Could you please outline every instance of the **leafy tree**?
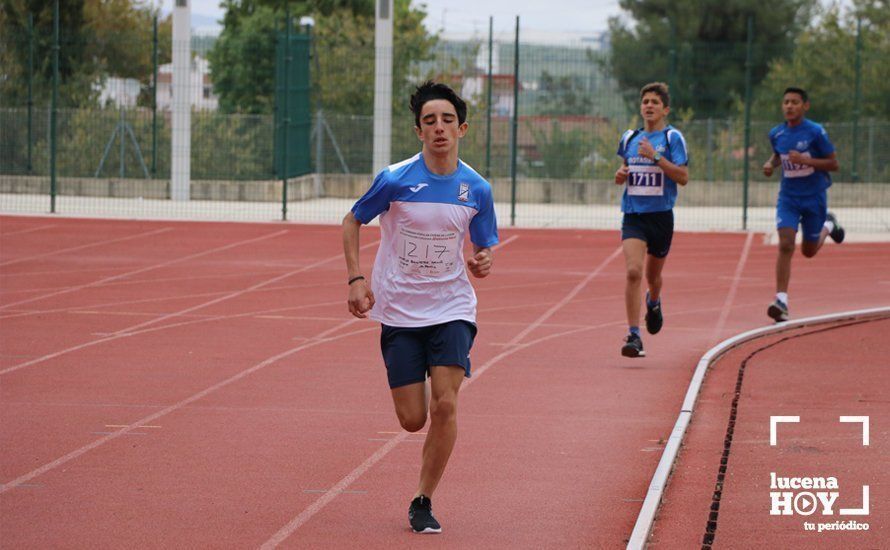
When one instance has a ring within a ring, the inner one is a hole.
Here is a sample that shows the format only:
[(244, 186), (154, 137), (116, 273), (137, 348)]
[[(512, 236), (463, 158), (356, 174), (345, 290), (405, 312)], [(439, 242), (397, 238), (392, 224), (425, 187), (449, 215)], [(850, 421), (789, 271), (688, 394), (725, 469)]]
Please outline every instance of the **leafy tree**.
[(540, 87), (543, 94), (538, 101), (539, 114), (550, 115), (577, 115), (591, 112), (593, 104), (593, 99), (588, 91), (584, 87), (578, 76), (554, 76), (545, 70), (541, 76)]
[(890, 18), (884, 0), (861, 0), (852, 11), (841, 14), (837, 6), (829, 7), (814, 24), (800, 35), (791, 59), (773, 61), (756, 99), (753, 112), (766, 119), (779, 116), (780, 99), (784, 88), (794, 85), (806, 89), (812, 98), (811, 116), (816, 120), (831, 121), (850, 121), (854, 115), (857, 18), (862, 17), (861, 88), (861, 116), (890, 119), (890, 69), (887, 60), (890, 56)]
[[(145, 0), (66, 0), (59, 2), (60, 14), (60, 49), (59, 53), (60, 105), (74, 107), (94, 102), (97, 92), (94, 86), (106, 76), (136, 77), (147, 83), (151, 73), (152, 59), (152, 20), (158, 12)], [(0, 48), (0, 92), (4, 105), (24, 105), (27, 100), (27, 73), (29, 50), (27, 26), (29, 13), (34, 17), (34, 95), (39, 104), (45, 102), (49, 97), (53, 73), (52, 54), (53, 30), (53, 0), (0, 0), (0, 41), (5, 46)], [(170, 35), (161, 29), (161, 39)], [(159, 48), (164, 52), (169, 51), (169, 46)]]
[(274, 105), (274, 75), (277, 34), (281, 29), (283, 17), (275, 9), (260, 5), (249, 15), (238, 19), (237, 25), (225, 28), (209, 53), (214, 90), (219, 97), (219, 108), (221, 112), (270, 113)]
[(610, 19), (612, 56), (610, 62), (611, 70), (631, 103), (637, 100), (636, 93), (643, 84), (653, 81), (669, 81), (673, 104), (692, 108), (697, 116), (723, 117), (733, 104), (733, 100), (744, 93), (745, 61), (748, 15), (754, 15), (754, 55), (752, 73), (754, 84), (760, 82), (767, 73), (770, 61), (781, 57), (790, 50), (797, 34), (810, 16), (816, 0), (641, 0), (620, 0), (620, 5), (634, 19), (632, 28), (619, 18)]
[(534, 137), (539, 158), (527, 161), (528, 167), (528, 173), (535, 177), (563, 179), (575, 176), (581, 168), (582, 160), (593, 152), (592, 139), (590, 133), (577, 128), (566, 131), (562, 130), (558, 120), (553, 119), (549, 132), (530, 123), (529, 129)]
[[(359, 0), (303, 0), (290, 3), (290, 13), (295, 19), (302, 15), (314, 15), (316, 26), (312, 29), (314, 45), (311, 70), (315, 99), (319, 107), (340, 113), (357, 114), (370, 114), (373, 106), (374, 59), (374, 22), (373, 3)], [(227, 0), (222, 5), (228, 10), (223, 20), (225, 28), (210, 54), (215, 91), (220, 97), (220, 109), (225, 112), (267, 113), (272, 111), (274, 98), (274, 69), (277, 32), (283, 29), (284, 11), (279, 1), (255, 0)], [(422, 23), (426, 14), (422, 8), (412, 7), (409, 0), (394, 0), (394, 100), (402, 104), (412, 64), (428, 56), (436, 38), (427, 35)]]

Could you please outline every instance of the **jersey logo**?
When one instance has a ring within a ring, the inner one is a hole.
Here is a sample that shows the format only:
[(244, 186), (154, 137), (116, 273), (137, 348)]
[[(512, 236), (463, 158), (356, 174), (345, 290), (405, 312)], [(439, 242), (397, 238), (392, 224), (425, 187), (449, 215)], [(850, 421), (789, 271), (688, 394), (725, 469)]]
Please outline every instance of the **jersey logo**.
[(808, 141), (798, 141), (797, 144), (797, 149), (800, 150), (806, 150), (808, 145)]
[(469, 184), (465, 183), (460, 183), (459, 191), (457, 199), (463, 202), (468, 202), (469, 198)]
[(408, 188), (410, 189), (410, 190), (415, 193), (428, 186), (428, 184), (426, 183), (420, 183), (416, 185)]

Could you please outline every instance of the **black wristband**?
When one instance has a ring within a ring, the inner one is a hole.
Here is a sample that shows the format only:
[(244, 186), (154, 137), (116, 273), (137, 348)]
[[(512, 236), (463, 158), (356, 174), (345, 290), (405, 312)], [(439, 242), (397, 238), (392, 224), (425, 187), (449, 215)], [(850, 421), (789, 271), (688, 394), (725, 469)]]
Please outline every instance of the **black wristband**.
[(349, 285), (351, 286), (351, 284), (359, 280), (365, 280), (365, 277), (361, 275), (349, 279), (348, 284)]

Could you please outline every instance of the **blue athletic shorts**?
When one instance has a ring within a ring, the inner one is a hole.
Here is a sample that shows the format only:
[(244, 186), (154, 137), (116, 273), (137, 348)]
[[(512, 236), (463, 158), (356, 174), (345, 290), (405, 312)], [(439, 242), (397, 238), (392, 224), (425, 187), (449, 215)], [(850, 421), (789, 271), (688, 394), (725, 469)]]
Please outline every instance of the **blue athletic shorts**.
[(801, 197), (785, 195), (779, 192), (776, 214), (776, 229), (791, 228), (797, 231), (799, 225), (802, 229), (803, 240), (813, 242), (818, 241), (827, 216), (827, 192), (824, 190), (815, 194)]
[(425, 381), (431, 366), (458, 366), (463, 368), (468, 379), (471, 375), (471, 366), (469, 354), (477, 331), (476, 325), (467, 321), (458, 320), (425, 327), (397, 327), (382, 325), (381, 338), (381, 349), (386, 368), (390, 389)]
[(659, 212), (643, 213), (625, 213), (622, 222), (621, 236), (622, 240), (633, 238), (642, 240), (647, 243), (647, 253), (657, 258), (665, 258), (668, 254), (671, 247), (674, 224), (673, 210)]

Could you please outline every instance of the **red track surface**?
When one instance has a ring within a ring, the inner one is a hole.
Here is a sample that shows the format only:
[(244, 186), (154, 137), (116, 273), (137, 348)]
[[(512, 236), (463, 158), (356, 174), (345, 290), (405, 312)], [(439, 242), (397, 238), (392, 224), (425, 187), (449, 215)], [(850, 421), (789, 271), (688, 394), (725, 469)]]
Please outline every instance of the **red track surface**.
[[(700, 548), (710, 519), (716, 521), (713, 548), (749, 548), (765, 546), (781, 548), (886, 548), (890, 539), (890, 511), (886, 507), (890, 478), (885, 467), (890, 461), (890, 400), (890, 373), (887, 369), (890, 352), (890, 318), (866, 322), (846, 321), (794, 330), (754, 340), (738, 347), (714, 363), (702, 389), (696, 411), (651, 538), (653, 548)], [(786, 491), (770, 488), (771, 472), (783, 477), (836, 477), (839, 497), (831, 515), (823, 515), (821, 509), (809, 515), (770, 515), (770, 491)], [(745, 364), (732, 441), (716, 518), (711, 516), (713, 497), (741, 363)], [(861, 508), (863, 484), (870, 487), (870, 513), (866, 516), (839, 515), (841, 508)], [(800, 423), (782, 423), (777, 428), (776, 446), (770, 446), (770, 416), (800, 416)], [(863, 446), (862, 424), (838, 422), (840, 416), (869, 416), (869, 446)], [(870, 524), (867, 531), (828, 531), (824, 525), (851, 521)], [(824, 524), (822, 533), (804, 530), (803, 523)]]
[[(744, 234), (678, 234), (665, 273), (665, 330), (644, 339), (649, 358), (628, 361), (617, 354), (625, 326), (622, 299), (624, 271), (616, 232), (503, 230), (492, 277), (477, 282), (480, 331), (474, 351), (474, 376), (462, 391), (459, 441), (434, 502), (445, 533), (424, 538), (408, 533), (405, 510), (417, 480), (422, 435), (399, 432), (379, 355), (377, 325), (347, 316), (339, 228), (314, 226), (137, 222), (0, 217), (0, 479), (0, 544), (4, 547), (246, 547), (278, 542), (287, 547), (407, 546), (462, 547), (621, 547), (629, 534), (692, 372), (703, 352), (727, 336), (764, 324), (773, 284), (774, 248)], [(890, 304), (889, 244), (830, 245), (814, 260), (795, 259), (791, 305), (797, 317)], [(372, 265), (374, 229), (365, 231), (363, 265)], [(731, 528), (720, 521), (718, 541), (730, 540)], [(710, 466), (698, 483), (710, 485), (717, 470)]]

